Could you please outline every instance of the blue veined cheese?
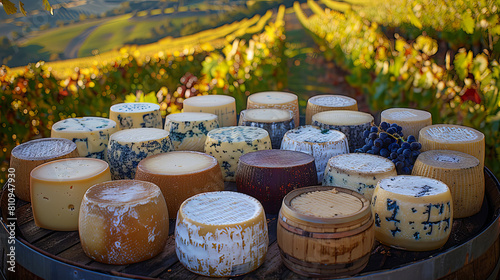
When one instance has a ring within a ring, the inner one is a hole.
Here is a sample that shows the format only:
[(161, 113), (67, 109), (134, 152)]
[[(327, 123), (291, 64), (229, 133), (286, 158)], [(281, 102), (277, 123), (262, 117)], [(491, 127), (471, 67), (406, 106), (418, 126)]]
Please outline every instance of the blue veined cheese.
[(180, 113), (167, 115), (165, 125), (165, 130), (169, 131), (172, 142), (176, 151), (187, 150), (204, 152), (204, 145), (208, 132), (219, 127), (218, 119), (217, 115), (209, 113), (193, 112)]
[(401, 175), (381, 180), (374, 191), (372, 202), (375, 224), (375, 237), (380, 242), (393, 247), (413, 251), (424, 251), (437, 249), (443, 246), (449, 238), (453, 221), (453, 203), (451, 193), (447, 185), (440, 181), (422, 176)]
[(109, 119), (97, 117), (83, 117), (81, 118), (71, 118), (59, 121), (52, 126), (51, 133), (51, 138), (64, 138), (72, 141), (76, 144), (80, 157), (88, 157), (106, 160), (106, 151), (110, 135), (116, 132), (116, 122)]
[(312, 124), (312, 118), (315, 114), (326, 111), (339, 110), (348, 110), (357, 111), (358, 109), (357, 103), (356, 99), (347, 96), (341, 95), (318, 95), (312, 97), (308, 99), (306, 110), (306, 117), (305, 121), (306, 125)]
[(218, 116), (219, 127), (235, 126), (237, 124), (236, 115), (237, 117), (235, 98), (231, 96), (223, 95), (204, 95), (202, 96), (195, 96), (188, 98), (183, 101), (183, 112), (201, 112), (214, 114)]
[(334, 186), (343, 187), (357, 192), (362, 194), (370, 201), (371, 201), (374, 189), (379, 181), (385, 178), (397, 176), (397, 172), (394, 163), (390, 160), (380, 156), (363, 153), (351, 153), (347, 154), (343, 154), (333, 157), (328, 161), (323, 180), (322, 185), (327, 186)]
[(259, 201), (252, 197), (241, 193), (225, 191), (219, 192), (209, 192), (196, 195), (183, 202), (177, 214), (175, 232), (176, 254), (180, 262), (189, 270), (200, 275), (216, 277), (230, 277), (245, 274), (258, 268), (264, 261), (269, 244), (267, 223), (263, 208)]
[(233, 126), (214, 129), (208, 133), (204, 149), (205, 153), (212, 155), (218, 160), (225, 181), (235, 181), (235, 176), (240, 156), (250, 152), (261, 150), (267, 150), (271, 149), (271, 141), (268, 132), (262, 128), (241, 126)]
[(162, 129), (152, 128), (136, 128), (119, 131), (111, 135), (108, 146), (108, 161), (110, 165), (111, 174), (113, 180), (126, 179), (134, 179), (137, 166), (141, 160), (151, 155), (173, 151), (174, 149), (168, 132)]
[(249, 96), (247, 100), (247, 109), (268, 109), (272, 108), (292, 111), (293, 113), (295, 127), (299, 126), (299, 111), (298, 98), (296, 94), (286, 92), (270, 91), (264, 92), (254, 93)]
[(336, 130), (322, 129), (316, 126), (306, 125), (290, 130), (284, 135), (281, 147), (282, 150), (291, 150), (304, 152), (313, 156), (315, 160), (318, 178), (318, 182), (322, 182), (328, 160), (336, 155), (348, 153), (348, 140), (344, 133)]
[(162, 120), (160, 111), (160, 107), (158, 104), (143, 102), (136, 103), (121, 103), (111, 106), (110, 111), (110, 119), (115, 121), (117, 125), (118, 130), (121, 130), (135, 128), (163, 128)]

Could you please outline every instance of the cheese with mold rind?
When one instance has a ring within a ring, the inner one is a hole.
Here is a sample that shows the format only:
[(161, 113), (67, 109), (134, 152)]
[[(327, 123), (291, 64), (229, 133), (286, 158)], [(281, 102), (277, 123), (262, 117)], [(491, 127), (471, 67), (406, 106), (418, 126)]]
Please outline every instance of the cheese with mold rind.
[(312, 118), (315, 114), (326, 111), (339, 110), (347, 110), (356, 111), (358, 110), (357, 101), (353, 98), (347, 96), (341, 95), (318, 95), (312, 97), (308, 99), (306, 110), (306, 125), (312, 124)]
[(201, 112), (214, 114), (218, 116), (219, 127), (233, 126), (237, 125), (237, 116), (235, 98), (231, 96), (223, 95), (203, 95), (201, 96), (195, 96), (188, 98), (183, 101), (183, 112)]
[(176, 151), (186, 150), (204, 152), (204, 145), (208, 132), (216, 128), (219, 128), (219, 124), (217, 115), (209, 113), (195, 112), (186, 112), (167, 115), (165, 125), (165, 130), (169, 131), (171, 140)]
[(298, 98), (296, 94), (286, 92), (270, 91), (264, 92), (254, 93), (248, 96), (247, 103), (247, 109), (263, 109), (270, 108), (287, 110), (292, 111), (294, 115), (294, 119), (295, 127), (299, 126), (300, 119), (299, 116), (299, 111)]
[(135, 128), (162, 128), (162, 120), (160, 110), (160, 106), (157, 104), (145, 102), (137, 102), (133, 103), (121, 103), (111, 106), (110, 111), (110, 119), (116, 122), (117, 126), (117, 130), (121, 130)]
[(268, 132), (271, 139), (273, 149), (279, 149), (284, 135), (287, 131), (295, 127), (295, 123), (293, 117), (293, 112), (288, 110), (276, 109), (247, 109), (240, 112), (239, 126), (248, 126), (259, 127), (264, 129)]

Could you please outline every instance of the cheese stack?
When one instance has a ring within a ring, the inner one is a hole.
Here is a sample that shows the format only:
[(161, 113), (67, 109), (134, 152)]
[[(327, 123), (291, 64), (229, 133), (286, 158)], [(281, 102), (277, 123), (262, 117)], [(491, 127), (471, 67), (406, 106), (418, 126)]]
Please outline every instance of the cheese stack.
[(412, 251), (422, 251), (438, 249), (444, 245), (450, 236), (453, 219), (453, 200), (449, 189), (443, 182), (426, 177), (406, 175), (402, 175), (381, 180), (374, 191), (372, 202), (373, 211), (375, 219), (375, 238), (382, 243), (397, 248)]
[(166, 152), (173, 151), (174, 149), (168, 132), (162, 129), (150, 128), (138, 128), (119, 131), (111, 135), (108, 147), (108, 160), (110, 167), (113, 180), (124, 179), (133, 179), (135, 175), (137, 165), (140, 161), (148, 156)]
[(182, 204), (178, 212), (175, 230), (176, 253), (179, 260), (187, 269), (197, 274), (214, 277), (231, 277), (248, 273), (258, 268), (264, 261), (268, 246), (268, 232), (265, 214), (261, 205), (257, 200), (247, 195), (235, 192), (224, 191), (204, 193), (191, 197)]
[(267, 92), (254, 93), (250, 95), (247, 100), (247, 109), (263, 109), (270, 108), (288, 110), (293, 112), (295, 127), (299, 126), (300, 119), (299, 118), (299, 112), (298, 99), (297, 95), (291, 93), (283, 92), (278, 92), (271, 91)]
[(284, 136), (281, 149), (286, 150), (293, 150), (308, 153), (314, 157), (317, 171), (318, 182), (322, 181), (325, 170), (328, 160), (332, 157), (341, 154), (349, 153), (348, 142), (346, 136), (342, 132), (335, 130), (322, 129), (316, 126), (305, 125), (307, 126), (301, 126), (287, 132)]
[(202, 96), (196, 96), (188, 98), (183, 101), (183, 112), (200, 112), (209, 113), (217, 115), (220, 128), (221, 127), (233, 126), (237, 125), (237, 117), (236, 106), (234, 97), (229, 96), (225, 95), (204, 95)]
[(159, 188), (152, 183), (135, 180), (117, 180), (95, 185), (86, 192), (81, 204), (79, 223), (79, 234), (82, 248), (86, 255), (92, 259), (103, 263), (119, 265), (134, 263), (149, 259), (163, 251), (168, 237), (169, 227), (169, 222), (166, 203)]
[(20, 144), (12, 149), (10, 161), (10, 168), (14, 169), (16, 175), (12, 184), (15, 185), (14, 192), (17, 198), (30, 202), (31, 201), (30, 192), (30, 172), (36, 167), (44, 163), (54, 160), (68, 158), (78, 157), (77, 145), (70, 140), (57, 138), (43, 138), (41, 139), (33, 140)]
[(192, 151), (176, 151), (174, 152), (163, 153), (147, 157), (139, 163), (135, 177), (136, 180), (148, 181), (153, 183), (160, 187), (168, 207), (169, 217), (174, 218), (182, 202), (192, 196), (200, 193), (212, 191), (220, 191), (224, 190), (224, 183), (221, 170), (216, 159), (208, 154)]
[(363, 153), (351, 153), (349, 154), (342, 154), (331, 158), (328, 162), (322, 184), (325, 186), (336, 186), (346, 188), (357, 192), (364, 195), (369, 201), (371, 201), (374, 189), (379, 181), (384, 178), (396, 176), (397, 172), (394, 163), (390, 160), (380, 156)]
[(365, 144), (365, 137), (363, 137), (363, 133), (365, 130), (369, 130), (373, 123), (374, 117), (367, 113), (355, 111), (338, 110), (334, 111), (328, 111), (315, 114), (312, 118), (312, 122), (314, 126), (318, 126), (323, 129), (332, 129), (341, 131), (346, 135), (349, 145), (349, 149), (351, 153), (358, 148), (362, 148)]
[(167, 115), (165, 125), (165, 130), (169, 132), (175, 150), (178, 151), (186, 150), (203, 152), (204, 148), (204, 145), (208, 132), (219, 127), (218, 118), (215, 114), (196, 112), (186, 112), (184, 113), (180, 113)]
[(312, 124), (312, 118), (315, 114), (326, 111), (339, 110), (349, 110), (356, 111), (358, 110), (357, 101), (353, 98), (347, 96), (341, 95), (318, 95), (312, 97), (308, 99), (306, 110), (306, 125)]
[(420, 154), (415, 162), (412, 174), (436, 179), (441, 181), (449, 187), (452, 195), (454, 208), (453, 215), (454, 218), (462, 218), (474, 215), (480, 211), (485, 193), (485, 185), (484, 172), (480, 165), (479, 160), (471, 155), (460, 152), (448, 150), (431, 150)]
[(421, 151), (436, 150), (452, 150), (467, 153), (479, 159), (481, 168), (484, 168), (485, 148), (485, 139), (484, 134), (479, 131), (469, 127), (456, 125), (443, 124), (434, 125), (428, 126), (420, 130), (419, 141), (422, 145)]
[(381, 122), (396, 123), (402, 127), (402, 132), (406, 140), (409, 135), (415, 136), (418, 141), (419, 134), (419, 130), (427, 126), (432, 125), (432, 116), (429, 112), (421, 110), (405, 108), (393, 108), (382, 111), (381, 116)]
[(231, 127), (225, 127), (212, 130), (208, 133), (204, 149), (205, 153), (214, 156), (218, 161), (225, 181), (235, 181), (235, 176), (240, 156), (250, 152), (261, 150), (267, 150), (271, 149), (271, 143), (268, 132), (262, 128), (241, 126), (235, 126)]
[(271, 141), (273, 149), (279, 149), (284, 135), (287, 131), (295, 127), (293, 116), (293, 112), (279, 109), (247, 109), (240, 112), (239, 126), (248, 126), (259, 127), (265, 129), (269, 134)]
[(109, 140), (109, 136), (115, 132), (116, 132), (116, 122), (109, 119), (97, 117), (84, 117), (82, 118), (71, 118), (59, 121), (52, 126), (51, 133), (51, 138), (65, 138), (73, 141), (77, 146), (77, 148), (81, 157), (91, 157), (106, 160), (106, 151)]
[(138, 103), (121, 103), (111, 106), (110, 111), (110, 119), (116, 122), (117, 126), (117, 130), (121, 130), (135, 128), (163, 128), (162, 124), (162, 120), (160, 111), (160, 107), (158, 104), (143, 102)]
[(35, 168), (31, 173), (31, 202), (35, 224), (39, 227), (52, 230), (65, 231), (73, 231), (78, 229), (78, 218), (81, 202), (86, 191), (92, 186), (99, 183), (112, 180), (111, 179), (108, 163), (102, 160), (90, 158), (71, 158), (53, 161), (46, 163)]

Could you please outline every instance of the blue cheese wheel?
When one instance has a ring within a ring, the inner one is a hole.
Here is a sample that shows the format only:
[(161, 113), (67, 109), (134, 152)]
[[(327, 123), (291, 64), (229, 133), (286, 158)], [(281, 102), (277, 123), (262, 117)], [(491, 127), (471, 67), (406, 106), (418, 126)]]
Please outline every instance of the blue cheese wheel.
[(135, 128), (163, 128), (162, 120), (160, 111), (160, 107), (158, 104), (143, 102), (138, 103), (121, 103), (111, 106), (110, 111), (110, 119), (116, 122), (118, 130), (121, 130)]
[(234, 97), (225, 95), (204, 95), (202, 96), (195, 96), (188, 98), (183, 101), (183, 112), (201, 112), (214, 114), (218, 116), (219, 127), (235, 126), (237, 122), (236, 102)]
[(402, 175), (381, 180), (374, 191), (372, 204), (375, 221), (375, 236), (377, 240), (384, 244), (397, 248), (412, 251), (424, 251), (437, 249), (443, 246), (449, 238), (453, 221), (453, 203), (450, 190), (442, 181), (420, 176)]
[(204, 152), (204, 145), (208, 132), (219, 127), (218, 119), (217, 115), (209, 113), (193, 112), (186, 112), (184, 113), (180, 113), (167, 115), (165, 125), (165, 130), (169, 132), (173, 144), (176, 151), (181, 151), (185, 150), (192, 151), (197, 151)]
[(326, 111), (339, 110), (348, 110), (357, 111), (358, 109), (357, 103), (356, 99), (347, 96), (341, 95), (317, 95), (309, 98), (307, 103), (305, 121), (306, 125), (312, 124), (312, 118), (315, 114)]
[(109, 136), (115, 132), (116, 132), (116, 122), (109, 119), (97, 117), (83, 117), (81, 118), (71, 118), (59, 121), (52, 126), (51, 133), (51, 138), (64, 138), (73, 141), (77, 146), (80, 157), (88, 157), (106, 160), (106, 151), (109, 140)]

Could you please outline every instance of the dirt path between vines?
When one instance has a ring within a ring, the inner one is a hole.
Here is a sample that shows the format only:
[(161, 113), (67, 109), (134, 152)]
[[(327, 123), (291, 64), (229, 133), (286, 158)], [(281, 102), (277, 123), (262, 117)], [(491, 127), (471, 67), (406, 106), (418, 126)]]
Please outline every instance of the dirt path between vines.
[(69, 59), (76, 58), (78, 57), (78, 53), (82, 45), (88, 37), (96, 28), (100, 26), (100, 24), (98, 24), (87, 29), (71, 40), (66, 47), (66, 48), (63, 54), (64, 55), (63, 59)]

